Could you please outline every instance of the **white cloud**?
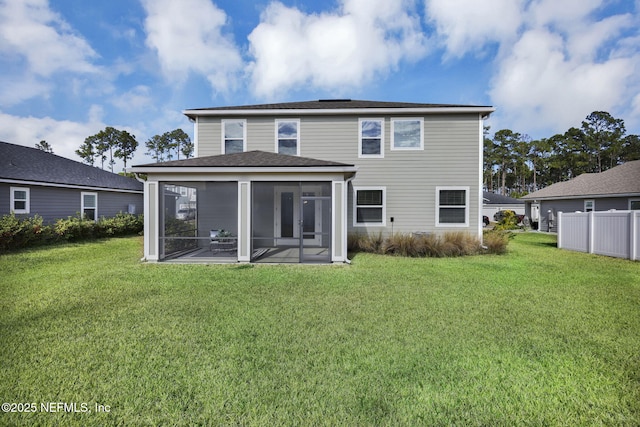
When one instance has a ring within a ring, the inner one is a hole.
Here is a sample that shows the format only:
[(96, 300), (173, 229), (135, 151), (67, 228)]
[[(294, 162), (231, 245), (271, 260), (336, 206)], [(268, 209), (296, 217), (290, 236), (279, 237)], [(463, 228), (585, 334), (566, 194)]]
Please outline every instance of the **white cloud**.
[(426, 0), (426, 12), (428, 21), (434, 24), (439, 38), (446, 48), (446, 57), (461, 57), (468, 53), (481, 53), (486, 43), (501, 43), (515, 38), (523, 20), (524, 0), (493, 0), (489, 2), (474, 0)]
[(578, 126), (587, 114), (596, 110), (605, 110), (621, 117), (632, 117), (637, 111), (640, 82), (639, 16), (626, 12), (618, 12), (603, 0), (496, 0), (489, 3), (472, 0), (426, 0), (427, 20), (435, 26), (445, 51), (444, 58), (458, 58), (471, 53), (483, 52), (489, 44), (495, 43), (500, 48), (493, 62), (495, 70), (488, 92), (497, 111), (493, 119), (517, 131), (547, 136), (549, 132), (563, 132), (572, 126)]
[(512, 53), (500, 63), (500, 68), (492, 83), (491, 96), (501, 111), (500, 115), (508, 118), (515, 131), (521, 129), (532, 133), (538, 130), (552, 127), (561, 132), (572, 126), (577, 126), (586, 115), (595, 110), (607, 110), (611, 111), (625, 99), (625, 87), (633, 72), (633, 60), (628, 58), (613, 59), (602, 63), (580, 61), (567, 54), (565, 41), (560, 35), (544, 30), (532, 30), (525, 33), (512, 49)]
[(145, 21), (145, 28), (147, 35), (146, 42), (148, 46), (156, 51), (164, 75), (173, 82), (184, 82), (190, 72), (205, 75), (214, 90), (220, 92), (227, 92), (234, 87), (237, 74), (242, 68), (242, 58), (230, 35), (224, 33), (223, 30), (227, 22), (227, 15), (208, 0), (143, 0), (142, 2), (147, 14)]
[(421, 30), (419, 19), (412, 13), (413, 3), (405, 1), (390, 2), (382, 0), (371, 1), (359, 0), (342, 0), (340, 10), (333, 13), (306, 14), (295, 8), (287, 7), (278, 2), (272, 2), (261, 15), (261, 23), (249, 34), (250, 52), (255, 60), (248, 67), (255, 93), (262, 97), (283, 97), (282, 91), (309, 84), (317, 88), (334, 90), (362, 86), (372, 81), (376, 76), (383, 75), (397, 67), (402, 60), (418, 60), (426, 54), (425, 37)]
[(143, 85), (138, 85), (129, 91), (124, 93), (119, 94), (112, 100), (112, 104), (121, 110), (132, 112), (136, 112), (153, 107), (153, 99), (151, 89), (150, 87)]
[(4, 54), (15, 55), (24, 59), (27, 63), (29, 72), (45, 77), (60, 71), (67, 71), (83, 73), (96, 72), (96, 67), (89, 61), (97, 55), (84, 38), (74, 33), (68, 24), (56, 13), (49, 8), (47, 0), (5, 0), (0, 5), (0, 50)]
[(106, 126), (99, 121), (100, 115), (93, 107), (89, 119), (85, 122), (77, 122), (66, 120), (56, 120), (50, 117), (39, 118), (30, 116), (26, 117), (17, 116), (0, 112), (0, 140), (11, 143), (32, 147), (41, 140), (46, 140), (52, 147), (55, 154), (75, 160), (82, 161), (75, 153), (87, 136), (95, 134)]

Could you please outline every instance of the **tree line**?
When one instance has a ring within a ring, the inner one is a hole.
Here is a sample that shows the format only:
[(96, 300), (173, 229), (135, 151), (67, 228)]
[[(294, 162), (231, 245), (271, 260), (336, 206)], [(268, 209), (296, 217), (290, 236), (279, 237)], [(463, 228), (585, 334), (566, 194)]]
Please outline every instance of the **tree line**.
[(623, 119), (615, 118), (605, 111), (595, 111), (588, 115), (579, 128), (573, 127), (562, 134), (557, 134), (550, 137), (534, 140), (527, 135), (507, 129), (498, 130), (490, 139), (489, 128), (485, 126), (483, 178), (485, 190), (513, 197), (519, 197), (557, 182), (566, 181), (584, 173), (598, 173), (629, 161), (640, 159), (640, 136), (631, 134), (627, 135)]
[[(112, 173), (116, 159), (122, 160), (125, 168), (127, 167), (127, 162), (132, 159), (139, 144), (135, 137), (128, 132), (111, 127), (107, 127), (96, 134), (86, 138), (83, 143), (75, 152), (85, 163), (94, 166), (98, 163), (103, 170), (106, 162)], [(149, 154), (158, 162), (180, 158), (181, 153), (184, 158), (188, 158), (193, 155), (194, 147), (189, 136), (180, 128), (157, 135), (149, 139), (145, 144)], [(47, 152), (54, 153), (51, 145), (43, 140), (36, 144), (36, 148)]]

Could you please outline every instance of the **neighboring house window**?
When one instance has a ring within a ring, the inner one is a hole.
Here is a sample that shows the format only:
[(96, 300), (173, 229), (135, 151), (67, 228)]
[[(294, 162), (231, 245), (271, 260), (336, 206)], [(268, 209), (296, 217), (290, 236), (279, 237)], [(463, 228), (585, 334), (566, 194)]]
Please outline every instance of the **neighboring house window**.
[(630, 199), (629, 202), (629, 210), (640, 210), (640, 199)]
[(299, 155), (300, 151), (300, 135), (299, 131), (300, 125), (300, 120), (276, 120), (276, 149), (278, 154), (295, 155)]
[(359, 119), (359, 157), (371, 157), (380, 158), (384, 157), (384, 142), (383, 138), (384, 132), (384, 121), (381, 119)]
[(584, 211), (586, 212), (590, 212), (595, 210), (595, 201), (593, 200), (585, 200), (584, 203)]
[(423, 122), (423, 118), (408, 118), (404, 119), (391, 119), (391, 150), (422, 150), (424, 137)]
[(97, 220), (98, 206), (98, 197), (97, 193), (81, 192), (81, 210), (83, 218), (90, 220), (95, 221)]
[(386, 189), (383, 187), (356, 187), (354, 190), (354, 226), (386, 226), (385, 216), (386, 217), (385, 211)]
[(10, 187), (10, 201), (11, 211), (17, 214), (26, 214), (30, 213), (30, 192), (29, 188), (19, 187)]
[(223, 120), (222, 123), (223, 145), (223, 153), (225, 154), (238, 153), (246, 151), (246, 120)]
[(442, 226), (457, 227), (468, 226), (469, 208), (469, 187), (436, 187), (436, 226)]

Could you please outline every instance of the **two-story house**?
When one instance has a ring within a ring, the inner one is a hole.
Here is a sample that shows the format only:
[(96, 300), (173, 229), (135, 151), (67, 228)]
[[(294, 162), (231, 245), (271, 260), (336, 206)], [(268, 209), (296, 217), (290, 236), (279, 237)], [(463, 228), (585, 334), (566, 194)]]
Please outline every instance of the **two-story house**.
[[(314, 101), (185, 110), (185, 114), (194, 124), (195, 158), (135, 166), (131, 171), (149, 174), (145, 189), (145, 259), (149, 261), (169, 260), (179, 257), (182, 261), (214, 259), (245, 262), (347, 262), (347, 236), (351, 233), (389, 234), (396, 232), (427, 232), (463, 231), (481, 237), (483, 120), (494, 111), (493, 107), (345, 100)], [(195, 214), (189, 218), (177, 218), (175, 214), (175, 194), (183, 187), (195, 196)]]

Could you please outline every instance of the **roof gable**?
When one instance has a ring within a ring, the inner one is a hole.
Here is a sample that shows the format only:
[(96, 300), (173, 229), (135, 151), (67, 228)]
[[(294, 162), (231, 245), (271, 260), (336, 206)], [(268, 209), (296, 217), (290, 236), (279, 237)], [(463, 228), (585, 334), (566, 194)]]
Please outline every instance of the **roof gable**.
[(580, 197), (636, 194), (640, 194), (640, 159), (622, 164), (606, 171), (599, 173), (586, 173), (578, 176), (568, 181), (553, 184), (547, 187), (524, 196), (523, 199), (531, 200), (534, 199), (565, 198), (573, 196)]
[(118, 190), (143, 191), (143, 184), (137, 180), (118, 175), (104, 170), (37, 149), (4, 142), (0, 142), (0, 180), (29, 181), (57, 185), (67, 185)]

